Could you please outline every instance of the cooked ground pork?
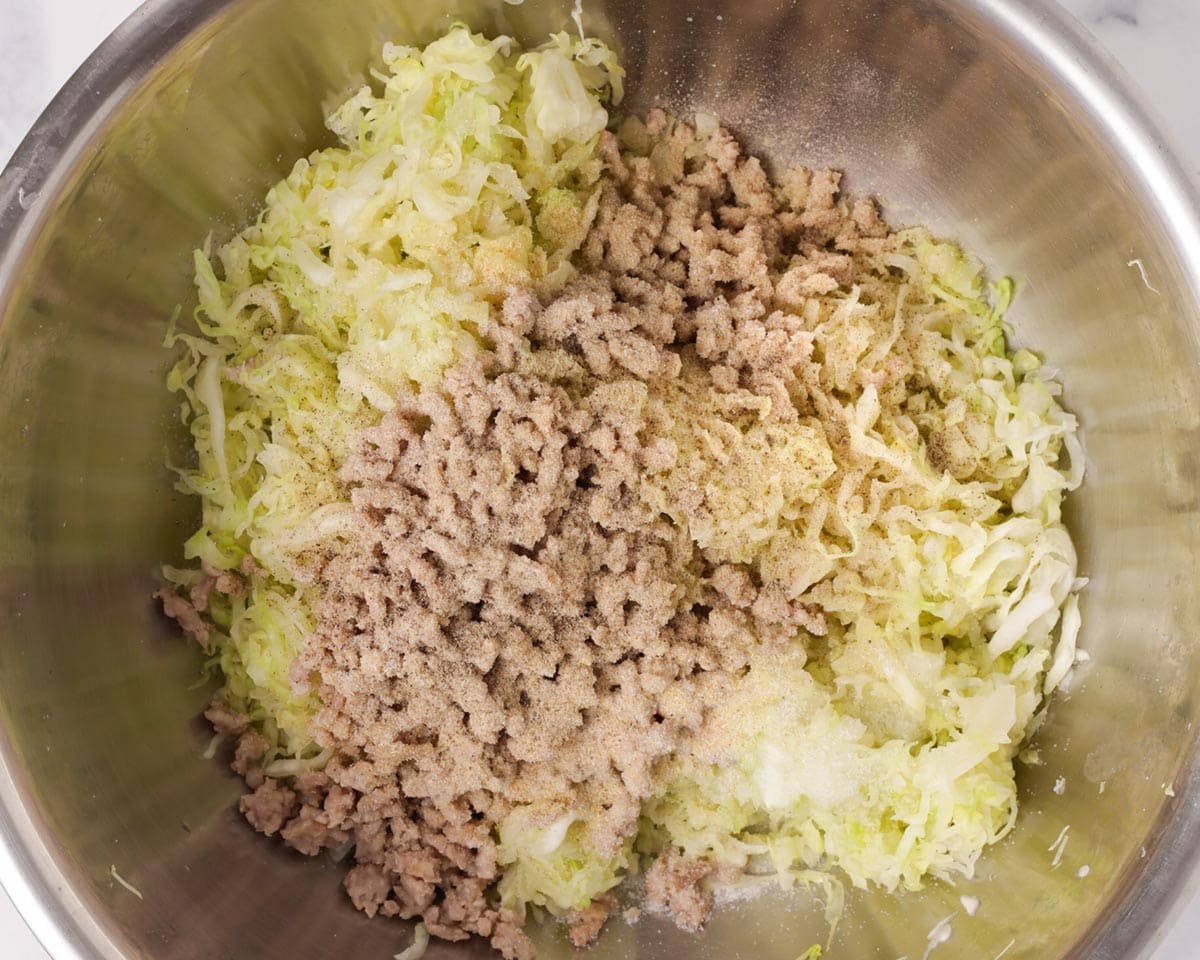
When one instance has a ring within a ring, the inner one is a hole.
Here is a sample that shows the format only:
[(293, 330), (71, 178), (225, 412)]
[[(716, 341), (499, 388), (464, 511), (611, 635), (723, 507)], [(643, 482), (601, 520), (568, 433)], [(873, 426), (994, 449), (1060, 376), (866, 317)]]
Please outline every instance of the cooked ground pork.
[(657, 858), (646, 873), (645, 881), (646, 903), (652, 909), (668, 912), (682, 929), (692, 932), (702, 929), (712, 906), (712, 893), (703, 883), (715, 870), (711, 863), (685, 859), (669, 848)]
[(608, 894), (595, 899), (585, 908), (572, 914), (567, 918), (569, 926), (569, 939), (575, 947), (582, 948), (591, 944), (598, 936), (604, 924), (617, 907), (619, 903), (614, 895)]
[(176, 622), (186, 635), (193, 639), (206, 651), (211, 647), (211, 628), (193, 603), (171, 590), (163, 589), (155, 593), (155, 598), (160, 601), (164, 613)]
[[(237, 573), (219, 570), (202, 561), (202, 579), (191, 589), (187, 598), (169, 590), (161, 590), (155, 593), (155, 598), (161, 602), (164, 613), (176, 621), (180, 628), (207, 652), (212, 644), (212, 628), (203, 615), (208, 609), (210, 597), (214, 592), (233, 597), (242, 595), (245, 590), (245, 580)], [(235, 731), (225, 729), (224, 716), (216, 718), (206, 715), (218, 733), (225, 734)], [(241, 570), (247, 576), (256, 575), (260, 570), (250, 557)], [(224, 705), (214, 705), (213, 709), (221, 709)]]
[[(440, 388), (405, 394), (342, 468), (356, 516), (345, 547), (297, 575), (313, 578), (321, 594), (319, 626), (291, 671), (297, 688), (315, 685), (323, 705), (311, 733), (335, 754), (323, 771), (283, 783), (255, 766), (267, 751), (254, 730), (242, 734), (234, 765), (255, 789), (241, 803), (251, 824), (309, 855), (353, 841), (355, 862), (344, 884), (355, 906), (369, 914), (421, 919), (432, 935), (453, 940), (479, 934), (509, 959), (531, 956), (521, 917), (497, 905), (491, 889), (500, 874), (495, 826), (516, 808), (583, 811), (593, 847), (611, 856), (633, 832), (657, 762), (703, 728), (707, 707), (758, 646), (825, 632), (822, 612), (714, 550), (704, 550), (644, 497), (643, 478), (673, 466), (679, 451), (671, 438), (657, 434), (649, 412), (667, 384), (689, 376), (722, 393), (768, 400), (766, 417), (789, 423), (813, 413), (801, 370), (817, 365), (802, 315), (805, 298), (849, 283), (855, 255), (879, 250), (889, 235), (873, 203), (840, 204), (837, 173), (796, 171), (775, 191), (760, 166), (723, 129), (700, 145), (693, 130), (654, 113), (626, 151), (610, 133), (602, 136), (609, 172), (582, 256), (580, 277), (552, 303), (515, 289), (481, 332), (488, 347), (451, 368)], [(648, 905), (669, 911), (684, 929), (699, 930), (710, 909), (706, 866), (666, 853), (645, 875)], [(206, 582), (190, 603), (168, 594), (163, 607), (204, 645), (207, 590), (234, 591), (242, 582)], [(616, 904), (606, 898), (570, 918), (573, 943), (590, 943)], [(213, 722), (234, 733), (239, 719), (214, 713)]]
[(257, 788), (243, 796), (240, 801), (241, 812), (255, 829), (270, 837), (279, 831), (283, 826), (296, 812), (296, 794), (279, 780), (265, 779)]
[(233, 736), (242, 734), (250, 724), (250, 718), (234, 710), (224, 702), (218, 701), (211, 704), (204, 712), (204, 717), (211, 725), (216, 733), (223, 736)]

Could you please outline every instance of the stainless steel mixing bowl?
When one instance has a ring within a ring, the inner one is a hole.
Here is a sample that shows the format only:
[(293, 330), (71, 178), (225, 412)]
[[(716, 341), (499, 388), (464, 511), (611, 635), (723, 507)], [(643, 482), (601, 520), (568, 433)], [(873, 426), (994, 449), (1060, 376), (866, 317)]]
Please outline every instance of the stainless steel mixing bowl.
[[(569, 23), (566, 4), (542, 0), (517, 6), (486, 0), (151, 0), (96, 53), (40, 120), (0, 182), (0, 877), (56, 960), (255, 960), (391, 956), (408, 941), (403, 924), (364, 921), (338, 892), (340, 870), (322, 860), (308, 861), (252, 834), (233, 811), (238, 784), (200, 754), (207, 736), (195, 718), (207, 695), (194, 687), (200, 657), (159, 617), (150, 598), (157, 562), (176, 556), (196, 506), (173, 493), (163, 453), (182, 448), (164, 378), (163, 329), (178, 303), (189, 309), (190, 250), (209, 234), (226, 237), (295, 158), (324, 141), (321, 106), (359, 81), (385, 38), (430, 39), (455, 15), (532, 40)], [(1084, 640), (1093, 660), (1069, 699), (1059, 699), (1040, 738), (1044, 765), (1020, 771), (1024, 807), (1016, 834), (983, 858), (976, 879), (898, 899), (855, 893), (832, 955), (852, 959), (924, 956), (930, 927), (959, 910), (934, 958), (1145, 957), (1197, 875), (1200, 797), (1195, 766), (1200, 612), (1195, 581), (1200, 555), (1200, 236), (1195, 195), (1122, 77), (1058, 9), (1037, 0), (587, 0), (589, 27), (622, 46), (636, 102), (716, 112), (779, 165), (795, 160), (844, 166), (853, 190), (881, 194), (895, 220), (930, 222), (1025, 281), (1012, 320), (1019, 340), (1039, 345), (1062, 370), (1068, 403), (1084, 421), (1091, 470), (1070, 511), (1086, 575)], [(804, 894), (734, 904), (718, 912), (705, 937), (689, 938), (652, 920), (613, 929), (594, 957), (791, 959), (825, 934), (818, 904)], [(566, 955), (560, 935), (547, 931), (545, 956)], [(480, 948), (433, 947), (430, 957), (461, 957)], [(113, 866), (145, 896), (136, 898), (109, 875)], [(962, 893), (982, 900), (973, 919), (960, 906)], [(1065, 829), (1066, 847), (1056, 867), (1049, 848)]]

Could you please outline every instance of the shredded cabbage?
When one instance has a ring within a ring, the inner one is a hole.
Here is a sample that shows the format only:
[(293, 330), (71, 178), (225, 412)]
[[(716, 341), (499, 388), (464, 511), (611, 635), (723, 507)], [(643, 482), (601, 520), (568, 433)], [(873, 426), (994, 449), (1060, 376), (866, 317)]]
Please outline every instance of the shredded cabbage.
[(548, 820), (532, 808), (522, 807), (513, 811), (499, 825), (498, 862), (504, 869), (497, 887), (502, 904), (523, 914), (527, 905), (541, 906), (557, 917), (586, 908), (591, 901), (619, 884), (632, 865), (632, 836), (616, 854), (606, 858), (588, 843), (586, 824), (577, 812), (560, 813)]
[[(668, 760), (659, 772), (666, 787), (645, 805), (638, 849), (649, 854), (671, 844), (687, 857), (774, 873), (784, 883), (834, 869), (858, 886), (917, 889), (925, 878), (970, 874), (983, 849), (1011, 830), (1018, 809), (1012, 762), (1044, 701), (1073, 663), (1079, 624), (1075, 549), (1061, 519), (1062, 496), (1081, 482), (1083, 462), (1075, 421), (1058, 403), (1059, 388), (1031, 352), (1007, 350), (1003, 316), (1014, 291), (1009, 281), (985, 291), (979, 262), (915, 229), (851, 293), (810, 299), (808, 308), (820, 378), (804, 381), (826, 425), (843, 424), (846, 443), (829, 445), (814, 424), (776, 425), (768, 443), (764, 416), (734, 398), (689, 420), (686, 402), (661, 418), (681, 452), (675, 475), (651, 478), (642, 495), (668, 513), (672, 490), (704, 476), (705, 509), (689, 530), (695, 542), (734, 562), (757, 562), (759, 575), (822, 607), (829, 624), (828, 637), (800, 637), (785, 656), (766, 655), (734, 684), (691, 749)], [(724, 469), (725, 462), (755, 464), (745, 475)]]
[[(298, 162), (288, 177), (272, 189), (256, 222), (210, 255), (209, 247), (196, 252), (196, 333), (171, 331), (166, 342), (186, 348), (167, 381), (182, 396), (181, 415), (192, 436), (197, 462), (179, 470), (179, 489), (202, 498), (202, 525), (185, 545), (185, 557), (219, 571), (236, 569), (249, 556), (264, 572), (244, 598), (213, 597), (210, 614), (217, 628), (216, 662), (225, 678), (224, 697), (257, 722), (275, 724), (278, 756), (314, 757), (306, 727), (318, 704), (313, 693), (296, 693), (287, 671), (315, 624), (311, 590), (313, 563), (344, 533), (349, 504), (335, 472), (361, 433), (393, 405), (397, 389), (436, 382), (450, 362), (475, 348), (477, 330), (494, 304), (514, 285), (553, 293), (571, 277), (571, 261), (595, 214), (602, 163), (594, 148), (607, 119), (606, 103), (620, 100), (622, 72), (612, 52), (595, 40), (572, 41), (565, 33), (522, 55), (508, 37), (489, 39), (458, 26), (423, 49), (389, 43), (375, 87), (365, 86), (330, 115), (328, 125), (340, 143)], [(166, 571), (180, 589), (196, 585), (198, 571)]]

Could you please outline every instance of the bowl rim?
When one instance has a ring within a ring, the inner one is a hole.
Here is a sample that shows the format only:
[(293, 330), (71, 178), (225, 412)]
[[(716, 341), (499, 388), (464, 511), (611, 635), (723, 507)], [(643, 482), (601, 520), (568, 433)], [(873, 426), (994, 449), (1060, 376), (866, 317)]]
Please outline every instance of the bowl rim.
[[(1170, 239), (1194, 305), (1200, 305), (1200, 182), (1187, 171), (1163, 123), (1129, 74), (1057, 0), (935, 0), (981, 19), (1032, 58), (1032, 63), (1070, 92), (1096, 129), (1102, 131), (1120, 163), (1134, 176), (1145, 202)], [(241, 0), (147, 0), (102, 42), (61, 89), (22, 141), (0, 177), (0, 316), (10, 298), (26, 246), (41, 228), (46, 212), (38, 198), (57, 193), (75, 172), (102, 125), (180, 43)], [(1194, 742), (1175, 785), (1176, 797), (1165, 802), (1151, 831), (1142, 862), (1112, 894), (1097, 924), (1068, 951), (1068, 957), (1098, 960), (1148, 960), (1200, 886), (1200, 772)], [(33, 794), (18, 767), (8, 735), (0, 725), (0, 884), (52, 960), (129, 960), (93, 913), (94, 897), (75, 886), (55, 851), (45, 824), (27, 800)]]

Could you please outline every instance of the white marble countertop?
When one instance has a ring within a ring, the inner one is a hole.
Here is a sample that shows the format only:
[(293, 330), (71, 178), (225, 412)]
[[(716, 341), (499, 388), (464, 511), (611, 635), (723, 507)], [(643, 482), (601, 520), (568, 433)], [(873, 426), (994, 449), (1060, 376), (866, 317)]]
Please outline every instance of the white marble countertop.
[[(6, 162), (18, 142), (54, 94), (84, 59), (116, 25), (137, 7), (140, 0), (0, 0), (0, 165)], [(1164, 118), (1192, 172), (1200, 176), (1200, 113), (1195, 106), (1195, 92), (1200, 89), (1200, 0), (1062, 0), (1063, 4), (1081, 19), (1134, 77)], [(7, 900), (0, 895), (0, 952), (9, 960), (50, 960)], [(1162, 944), (1154, 960), (1191, 960), (1200, 954), (1200, 900), (1200, 895)]]

